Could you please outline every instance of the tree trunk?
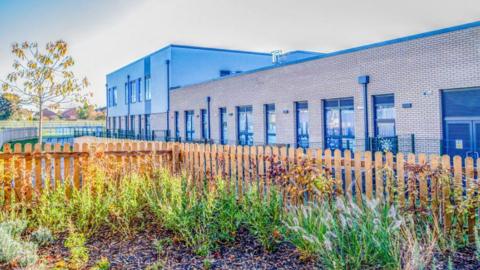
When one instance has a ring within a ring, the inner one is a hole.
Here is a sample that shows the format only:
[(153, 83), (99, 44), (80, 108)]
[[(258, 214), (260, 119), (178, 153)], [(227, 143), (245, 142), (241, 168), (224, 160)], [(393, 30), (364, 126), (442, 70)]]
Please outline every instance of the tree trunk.
[(38, 132), (38, 144), (39, 142), (41, 146), (42, 144), (43, 139), (42, 136), (43, 119), (43, 108), (42, 104), (40, 104), (39, 109), (39, 115)]

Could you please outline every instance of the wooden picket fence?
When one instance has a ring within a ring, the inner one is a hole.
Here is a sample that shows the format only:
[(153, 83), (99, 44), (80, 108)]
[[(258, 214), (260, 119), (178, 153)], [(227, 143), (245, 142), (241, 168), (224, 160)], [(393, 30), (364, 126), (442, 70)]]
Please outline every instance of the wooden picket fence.
[[(461, 233), (467, 232), (472, 239), (479, 207), (478, 178), (480, 174), (480, 159), (467, 158), (421, 154), (417, 155), (398, 153), (395, 157), (392, 153), (352, 152), (348, 151), (313, 149), (300, 149), (270, 146), (237, 146), (177, 143), (127, 141), (123, 142), (43, 145), (15, 145), (12, 150), (9, 145), (4, 145), (4, 152), (0, 152), (0, 186), (7, 196), (13, 192), (19, 199), (28, 201), (51, 183), (51, 178), (57, 183), (70, 183), (73, 188), (81, 188), (86, 180), (84, 176), (85, 162), (94, 162), (100, 158), (115, 159), (126, 170), (134, 164), (141, 168), (144, 161), (148, 159), (157, 161), (154, 166), (168, 168), (174, 173), (184, 173), (196, 187), (204, 187), (206, 183), (215, 185), (216, 181), (221, 178), (226, 182), (229, 190), (235, 191), (240, 200), (252, 187), (258, 189), (261, 194), (267, 194), (273, 186), (281, 191), (286, 204), (313, 202), (319, 199), (309, 194), (299, 201), (293, 199), (289, 170), (296, 169), (303, 164), (316, 167), (318, 175), (332, 182), (334, 196), (345, 196), (361, 204), (364, 198), (368, 200), (377, 199), (396, 205), (401, 209), (428, 213), (448, 232), (454, 229)], [(458, 221), (466, 219), (464, 223)]]
[[(300, 149), (270, 146), (241, 146), (190, 144), (179, 144), (180, 158), (180, 168), (187, 172), (191, 179), (202, 182), (220, 177), (226, 181), (228, 186), (235, 190), (240, 198), (252, 187), (260, 188), (261, 194), (273, 185), (279, 187), (278, 180), (288, 174), (288, 168), (298, 169), (297, 165), (306, 164), (316, 166), (319, 173), (333, 182), (335, 196), (346, 196), (361, 204), (364, 199), (369, 200), (376, 199), (386, 201), (404, 210), (422, 212), (429, 215), (448, 232), (454, 229), (461, 233), (468, 232), (469, 238), (473, 240), (475, 224), (479, 208), (478, 177), (480, 173), (480, 159), (474, 160), (470, 157), (463, 160), (458, 155), (452, 158), (448, 155), (398, 154), (375, 152), (355, 152), (335, 150), (309, 149)], [(299, 203), (291, 200), (288, 184), (280, 184), (286, 203)], [(468, 219), (463, 224), (461, 219)], [(303, 199), (300, 203), (307, 202)]]
[[(117, 168), (122, 168), (126, 174), (130, 170), (146, 167), (147, 161), (157, 167), (165, 167), (171, 170), (175, 168), (172, 166), (174, 159), (172, 145), (157, 142), (122, 143), (93, 143), (54, 145), (46, 144), (42, 147), (39, 143), (35, 145), (27, 144), (23, 145), (15, 144), (12, 150), (10, 144), (4, 144), (4, 151), (0, 153), (0, 191), (2, 191), (2, 198), (9, 200), (14, 196), (17, 201), (31, 201), (34, 196), (39, 194), (46, 188), (55, 188), (59, 183), (64, 184), (68, 183), (70, 187), (80, 189), (89, 180), (85, 176), (89, 164), (96, 164), (99, 158), (114, 161)], [(123, 174), (122, 170), (119, 175)]]

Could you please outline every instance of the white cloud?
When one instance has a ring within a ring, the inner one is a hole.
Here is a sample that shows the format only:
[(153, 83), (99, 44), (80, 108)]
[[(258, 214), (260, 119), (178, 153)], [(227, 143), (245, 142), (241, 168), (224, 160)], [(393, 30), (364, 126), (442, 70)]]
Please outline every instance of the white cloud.
[[(200, 0), (151, 0), (137, 1), (131, 0), (117, 1), (81, 1), (89, 3), (76, 7), (76, 1), (69, 1), (63, 8), (68, 8), (64, 15), (35, 16), (43, 18), (31, 24), (8, 22), (8, 27), (0, 27), (0, 77), (8, 71), (10, 64), (6, 56), (9, 52), (8, 46), (11, 42), (25, 39), (42, 41), (63, 38), (70, 42), (72, 53), (77, 61), (77, 72), (90, 78), (95, 96), (93, 101), (102, 106), (105, 102), (104, 82), (106, 74), (144, 55), (171, 43), (250, 50), (269, 51), (276, 49), (290, 50), (299, 49), (326, 52), (365, 44), (474, 21), (479, 19), (480, 7), (477, 0), (446, 1), (424, 0), (386, 1), (366, 0), (362, 1), (350, 0), (325, 1), (319, 0), (261, 0)], [(1, 29), (7, 29), (7, 34), (3, 33)]]

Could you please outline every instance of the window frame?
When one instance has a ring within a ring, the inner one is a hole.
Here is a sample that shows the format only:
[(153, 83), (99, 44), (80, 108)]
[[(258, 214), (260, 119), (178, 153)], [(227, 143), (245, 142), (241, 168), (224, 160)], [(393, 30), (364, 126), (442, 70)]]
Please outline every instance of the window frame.
[[(237, 141), (239, 145), (248, 145), (250, 146), (254, 144), (254, 141), (253, 120), (251, 124), (252, 128), (252, 130), (250, 133), (248, 129), (249, 129), (250, 124), (248, 114), (250, 114), (250, 119), (252, 120), (254, 119), (251, 119), (253, 115), (253, 106), (251, 105), (248, 105), (244, 106), (237, 106)], [(245, 130), (240, 129), (240, 119), (241, 113), (245, 113)], [(242, 143), (242, 136), (245, 137), (245, 143)]]
[[(276, 138), (277, 134), (276, 129), (276, 108), (274, 103), (270, 103), (272, 104), (266, 104), (264, 105), (265, 117), (265, 141), (267, 145), (277, 144), (276, 143)], [(270, 131), (270, 125), (271, 115), (272, 113), (275, 117), (275, 131), (273, 132)], [(270, 141), (270, 137), (274, 136), (274, 142)]]
[[(185, 140), (188, 142), (190, 142), (194, 140), (195, 129), (194, 120), (194, 110), (188, 110), (184, 112), (185, 116)], [(191, 117), (190, 123), (190, 127), (188, 124), (188, 118)]]
[[(393, 124), (393, 136), (381, 137), (384, 138), (395, 137), (396, 135), (396, 117), (395, 98), (393, 92), (392, 94), (388, 94), (376, 95), (372, 96), (373, 113), (372, 118), (373, 116), (374, 130), (374, 134), (375, 138), (379, 137), (378, 127), (378, 123), (388, 123)], [(384, 105), (386, 104), (391, 105), (394, 110), (394, 118), (390, 118), (378, 119), (377, 105)], [(378, 99), (381, 98), (387, 98), (389, 97), (393, 98), (391, 103), (383, 102), (379, 102)]]
[(201, 135), (202, 139), (207, 140), (209, 139), (208, 128), (208, 113), (207, 109), (201, 109), (200, 111), (201, 129)]
[[(345, 97), (343, 98), (326, 99), (322, 101), (323, 107), (323, 114), (324, 122), (323, 126), (324, 134), (324, 149), (334, 149), (329, 146), (329, 139), (333, 140), (337, 140), (337, 144), (340, 145), (338, 149), (343, 150), (350, 149), (348, 150), (354, 151), (356, 146), (355, 145), (355, 118), (353, 121), (353, 130), (354, 136), (343, 136), (343, 128), (342, 111), (349, 109), (353, 111), (355, 117), (354, 97)], [(334, 108), (338, 109), (338, 117), (339, 117), (338, 121), (339, 135), (332, 136), (328, 136), (327, 124), (328, 124), (327, 114), (328, 108)], [(350, 140), (354, 140), (351, 146), (347, 148), (343, 147), (343, 139)], [(327, 106), (326, 102), (337, 102), (337, 106)], [(351, 101), (352, 105), (346, 105), (342, 106), (342, 102), (346, 103)]]
[[(224, 145), (228, 144), (228, 133), (227, 135), (228, 129), (228, 123), (227, 116), (228, 116), (226, 107), (223, 107), (219, 108), (219, 114), (220, 140), (220, 144)], [(225, 128), (224, 125), (223, 125), (225, 122)]]
[(145, 101), (150, 101), (152, 97), (151, 94), (151, 76), (147, 75), (149, 76), (145, 76), (144, 82), (145, 96)]
[(130, 84), (130, 95), (131, 103), (136, 103), (137, 101), (137, 90), (136, 88), (137, 80), (132, 80)]
[[(309, 123), (310, 121), (309, 116), (308, 105), (308, 101), (299, 101), (294, 103), (295, 109), (295, 139), (296, 147), (307, 148), (309, 147), (309, 131), (310, 127)], [(299, 125), (300, 123), (300, 110), (304, 110), (302, 109), (306, 109), (306, 134), (300, 134), (300, 130), (301, 126)], [(306, 138), (306, 142), (302, 142), (302, 138)]]

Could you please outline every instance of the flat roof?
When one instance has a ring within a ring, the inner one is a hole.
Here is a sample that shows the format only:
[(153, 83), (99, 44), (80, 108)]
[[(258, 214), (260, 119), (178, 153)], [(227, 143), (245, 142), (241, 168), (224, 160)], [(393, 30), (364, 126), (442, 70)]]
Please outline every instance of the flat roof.
[(342, 50), (336, 51), (329, 53), (322, 53), (301, 59), (276, 65), (268, 66), (256, 69), (244, 71), (245, 72), (232, 74), (228, 76), (221, 77), (198, 83), (187, 85), (182, 86), (176, 89), (181, 89), (185, 87), (202, 84), (214, 81), (227, 79), (230, 78), (258, 72), (261, 71), (279, 68), (287, 66), (334, 56), (351, 53), (368, 49), (381, 47), (414, 40), (434, 36), (451, 32), (459, 31), (471, 28), (480, 27), (480, 21), (476, 21), (470, 23), (444, 28), (426, 32), (393, 39), (388, 40), (369, 44)]

